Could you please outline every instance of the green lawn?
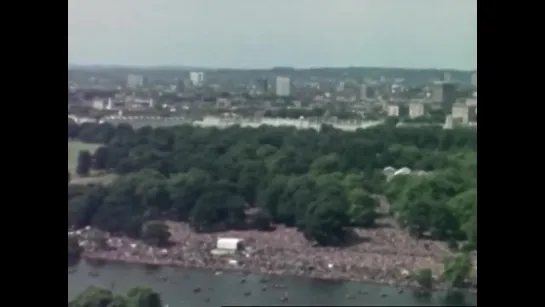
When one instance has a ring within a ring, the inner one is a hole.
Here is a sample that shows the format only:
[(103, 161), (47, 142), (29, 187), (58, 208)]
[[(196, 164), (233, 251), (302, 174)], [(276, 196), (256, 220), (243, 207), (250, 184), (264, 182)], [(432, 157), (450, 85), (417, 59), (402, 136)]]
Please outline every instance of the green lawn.
[(94, 152), (101, 144), (93, 144), (83, 143), (79, 141), (68, 141), (68, 170), (74, 177), (76, 176), (76, 172), (75, 172), (77, 164), (78, 155), (80, 150), (89, 150), (92, 155)]

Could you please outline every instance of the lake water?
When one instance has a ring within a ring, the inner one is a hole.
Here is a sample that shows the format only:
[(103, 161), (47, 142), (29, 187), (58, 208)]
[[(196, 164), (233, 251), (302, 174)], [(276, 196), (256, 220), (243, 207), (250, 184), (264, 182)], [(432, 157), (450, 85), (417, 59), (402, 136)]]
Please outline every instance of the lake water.
[[(130, 288), (136, 286), (144, 286), (149, 287), (160, 293), (164, 303), (172, 307), (182, 307), (235, 306), (283, 305), (320, 306), (430, 306), (445, 305), (445, 294), (437, 292), (430, 300), (416, 298), (410, 289), (400, 292), (400, 288), (372, 284), (350, 283), (335, 283), (288, 277), (272, 277), (267, 284), (261, 282), (262, 276), (256, 275), (244, 276), (240, 273), (225, 273), (217, 275), (210, 271), (175, 268), (159, 268), (151, 270), (139, 265), (117, 264), (110, 264), (98, 266), (83, 261), (69, 270), (68, 279), (68, 300), (91, 285), (113, 288), (113, 292), (124, 293)], [(476, 305), (477, 296), (472, 294), (465, 294), (465, 300), (467, 304)], [(273, 288), (273, 284), (283, 284), (285, 288)], [(197, 286), (202, 289), (198, 294), (193, 291)], [(282, 302), (280, 298), (287, 295), (288, 301)], [(268, 288), (263, 291), (264, 286)]]

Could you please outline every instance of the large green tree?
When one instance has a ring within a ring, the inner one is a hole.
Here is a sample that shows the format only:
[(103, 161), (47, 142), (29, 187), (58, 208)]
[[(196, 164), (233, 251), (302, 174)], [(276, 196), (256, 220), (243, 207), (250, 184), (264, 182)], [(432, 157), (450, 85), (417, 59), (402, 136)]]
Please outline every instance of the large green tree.
[(132, 288), (128, 291), (126, 296), (114, 295), (110, 290), (98, 287), (92, 286), (86, 289), (75, 297), (73, 300), (68, 303), (69, 307), (162, 307), (163, 305), (159, 294), (151, 289), (142, 287), (138, 287)]

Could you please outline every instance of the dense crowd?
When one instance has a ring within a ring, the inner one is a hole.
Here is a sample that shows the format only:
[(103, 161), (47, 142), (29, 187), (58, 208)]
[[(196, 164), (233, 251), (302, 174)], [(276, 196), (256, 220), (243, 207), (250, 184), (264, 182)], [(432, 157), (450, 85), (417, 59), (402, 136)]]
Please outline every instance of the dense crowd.
[[(105, 234), (106, 243), (99, 246), (93, 240), (93, 229), (79, 231), (80, 240), (84, 246), (84, 258), (100, 259), (139, 263), (173, 265), (204, 268), (248, 270), (261, 273), (283, 275), (301, 275), (325, 279), (336, 279), (360, 281), (373, 281), (385, 283), (409, 283), (408, 274), (423, 268), (432, 268), (437, 277), (442, 271), (442, 258), (447, 254), (445, 248), (430, 240), (415, 240), (401, 230), (389, 228), (367, 230), (358, 228), (359, 234), (367, 240), (358, 242), (339, 251), (337, 248), (313, 246), (294, 228), (280, 227), (273, 231), (229, 231), (218, 233), (195, 233), (188, 224), (176, 222), (168, 222), (172, 245), (165, 247), (154, 247), (126, 237), (113, 237)], [(227, 254), (224, 258), (211, 254), (219, 237), (231, 237), (243, 239), (245, 248), (242, 252)], [(233, 267), (232, 260), (237, 260)]]

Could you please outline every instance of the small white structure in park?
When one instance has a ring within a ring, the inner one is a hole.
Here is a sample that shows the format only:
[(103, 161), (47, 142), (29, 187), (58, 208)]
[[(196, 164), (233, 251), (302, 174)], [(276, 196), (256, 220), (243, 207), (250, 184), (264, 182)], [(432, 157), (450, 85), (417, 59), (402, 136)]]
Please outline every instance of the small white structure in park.
[(396, 170), (396, 169), (390, 166), (384, 168), (383, 173), (386, 177), (390, 177), (393, 176)]
[(394, 172), (393, 176), (402, 175), (407, 175), (411, 174), (411, 169), (410, 169), (406, 167), (403, 167)]
[(216, 248), (210, 252), (215, 255), (222, 255), (235, 253), (243, 248), (243, 240), (239, 238), (218, 238), (216, 246)]
[(238, 238), (218, 238), (216, 248), (220, 250), (223, 250), (230, 251), (234, 252), (241, 249), (242, 247), (243, 240)]
[(395, 177), (395, 176), (402, 175), (416, 175), (420, 176), (428, 174), (429, 172), (421, 170), (418, 170), (414, 171), (407, 167), (403, 167), (397, 170), (394, 168), (389, 166), (385, 168), (384, 167), (383, 173), (386, 177), (386, 180), (389, 181)]

